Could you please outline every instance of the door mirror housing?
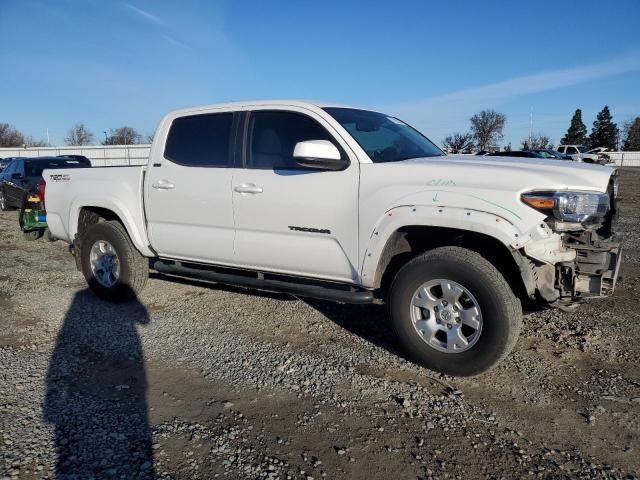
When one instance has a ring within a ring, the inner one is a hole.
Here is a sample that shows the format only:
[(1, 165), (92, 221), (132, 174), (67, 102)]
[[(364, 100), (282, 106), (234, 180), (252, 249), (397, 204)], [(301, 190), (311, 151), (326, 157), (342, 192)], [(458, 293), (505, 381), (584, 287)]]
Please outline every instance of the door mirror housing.
[(17, 180), (22, 179), (23, 179), (23, 175), (20, 173), (14, 173), (11, 175), (11, 179)]
[(343, 159), (341, 154), (337, 147), (328, 140), (309, 140), (296, 143), (294, 148), (293, 157), (297, 164), (304, 167), (326, 170), (341, 170), (347, 167), (349, 163)]

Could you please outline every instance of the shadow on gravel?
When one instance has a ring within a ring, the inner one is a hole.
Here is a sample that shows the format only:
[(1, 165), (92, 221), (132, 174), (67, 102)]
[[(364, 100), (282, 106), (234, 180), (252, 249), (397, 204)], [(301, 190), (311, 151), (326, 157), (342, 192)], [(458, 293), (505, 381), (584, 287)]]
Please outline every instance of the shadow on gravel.
[(151, 433), (147, 414), (146, 395), (147, 385), (142, 346), (136, 328), (137, 324), (147, 324), (150, 318), (144, 306), (137, 300), (121, 304), (110, 304), (101, 301), (86, 289), (76, 294), (63, 322), (52, 354), (46, 379), (46, 395), (43, 412), (45, 421), (55, 427), (56, 467), (56, 478), (150, 478), (154, 476)]
[(340, 304), (299, 297), (300, 299), (335, 323), (351, 333), (359, 336), (369, 342), (388, 351), (394, 355), (410, 361), (403, 352), (389, 324), (387, 306), (373, 304), (367, 305)]

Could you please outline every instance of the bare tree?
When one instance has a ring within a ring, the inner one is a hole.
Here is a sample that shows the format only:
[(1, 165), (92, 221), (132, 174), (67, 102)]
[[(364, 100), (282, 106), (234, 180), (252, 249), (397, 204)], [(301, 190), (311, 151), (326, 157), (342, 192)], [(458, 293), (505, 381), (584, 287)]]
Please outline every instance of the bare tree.
[(0, 147), (22, 147), (25, 142), (25, 138), (23, 134), (19, 132), (16, 128), (7, 123), (0, 123)]
[(537, 133), (539, 134), (532, 135), (530, 139), (526, 138), (521, 141), (522, 149), (525, 150), (548, 149), (553, 149), (553, 143), (551, 139), (541, 133)]
[(110, 130), (109, 134), (102, 143), (104, 145), (132, 145), (140, 143), (141, 135), (134, 129), (131, 127), (126, 126)]
[(64, 140), (66, 145), (71, 146), (83, 146), (92, 144), (94, 139), (94, 134), (88, 130), (86, 126), (80, 123), (73, 126), (68, 132), (67, 136)]
[(32, 136), (27, 136), (24, 141), (24, 145), (27, 147), (44, 147), (49, 146), (48, 142), (44, 140), (40, 139), (36, 139)]
[(471, 117), (471, 131), (476, 145), (479, 150), (485, 150), (496, 149), (499, 141), (504, 137), (503, 132), (506, 121), (506, 115), (492, 110), (484, 110)]
[(617, 150), (621, 151), (625, 149), (625, 145), (630, 134), (631, 129), (634, 123), (638, 122), (640, 117), (630, 117), (623, 121), (618, 131), (617, 146)]
[(145, 138), (146, 143), (150, 144), (153, 143), (154, 135), (153, 133), (148, 135)]
[(473, 135), (470, 133), (462, 133), (456, 132), (451, 135), (445, 137), (442, 143), (444, 147), (448, 153), (458, 153), (467, 151), (473, 149)]

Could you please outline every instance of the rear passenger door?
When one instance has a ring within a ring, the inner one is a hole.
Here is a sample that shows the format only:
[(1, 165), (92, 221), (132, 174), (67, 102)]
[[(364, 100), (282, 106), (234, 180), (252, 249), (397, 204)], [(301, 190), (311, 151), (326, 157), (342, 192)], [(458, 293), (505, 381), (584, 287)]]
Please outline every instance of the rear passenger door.
[(5, 197), (9, 205), (16, 207), (22, 207), (22, 201), (24, 194), (22, 189), (23, 189), (25, 182), (25, 160), (15, 160), (13, 163), (13, 167), (6, 178), (4, 187)]
[(236, 229), (235, 250), (238, 264), (253, 269), (315, 277), (351, 283), (357, 279), (357, 217), (359, 165), (356, 158), (350, 158), (350, 165), (342, 171), (326, 171), (301, 167), (293, 160), (293, 150), (297, 142), (308, 140), (330, 140), (348, 159), (346, 147), (325, 120), (314, 112), (268, 109), (247, 112), (244, 131), (244, 169), (238, 171), (233, 180), (233, 195)]
[(5, 203), (9, 206), (13, 205), (9, 201), (8, 191), (10, 188), (11, 176), (14, 171), (15, 173), (15, 166), (18, 161), (13, 159), (7, 166), (0, 175), (0, 187), (5, 199)]
[(153, 151), (145, 182), (145, 206), (151, 245), (161, 257), (225, 264), (233, 263), (234, 224), (231, 191), (231, 181), (234, 169), (233, 135), (235, 124), (235, 115), (232, 111), (184, 116), (174, 119), (168, 131), (163, 152)]

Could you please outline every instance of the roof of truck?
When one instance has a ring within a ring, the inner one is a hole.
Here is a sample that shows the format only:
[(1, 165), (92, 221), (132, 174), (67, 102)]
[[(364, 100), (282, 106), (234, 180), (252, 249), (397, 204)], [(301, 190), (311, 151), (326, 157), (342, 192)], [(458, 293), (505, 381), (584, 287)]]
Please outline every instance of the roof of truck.
[(324, 108), (330, 107), (351, 108), (356, 108), (366, 110), (370, 109), (340, 104), (333, 102), (306, 100), (284, 99), (273, 99), (269, 100), (254, 100), (231, 102), (206, 105), (196, 106), (172, 111), (171, 114), (177, 114), (190, 113), (201, 110), (222, 109), (247, 107), (258, 106), (267, 106), (271, 105), (284, 106)]

